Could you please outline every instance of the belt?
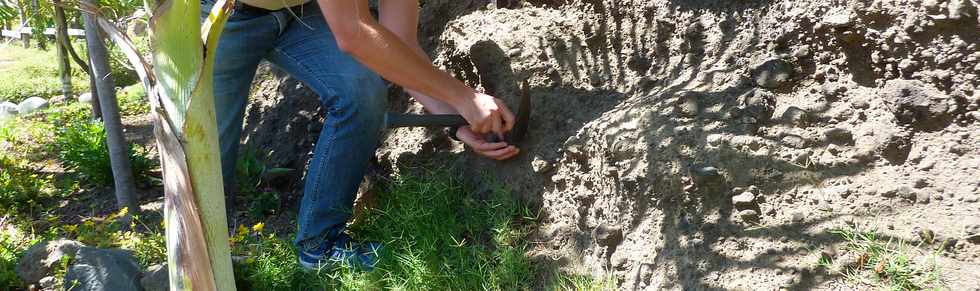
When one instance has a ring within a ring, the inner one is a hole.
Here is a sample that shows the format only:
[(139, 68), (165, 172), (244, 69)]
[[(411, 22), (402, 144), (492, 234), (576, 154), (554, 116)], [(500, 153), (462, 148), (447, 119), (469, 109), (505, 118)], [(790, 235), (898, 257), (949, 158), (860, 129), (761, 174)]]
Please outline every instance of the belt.
[(301, 15), (302, 7), (310, 3), (315, 3), (315, 1), (311, 1), (306, 3), (289, 7), (282, 8), (277, 10), (271, 10), (259, 7), (249, 5), (240, 1), (236, 1), (237, 7), (235, 7), (236, 10), (247, 14), (270, 14), (276, 12), (288, 10), (292, 11), (295, 15)]

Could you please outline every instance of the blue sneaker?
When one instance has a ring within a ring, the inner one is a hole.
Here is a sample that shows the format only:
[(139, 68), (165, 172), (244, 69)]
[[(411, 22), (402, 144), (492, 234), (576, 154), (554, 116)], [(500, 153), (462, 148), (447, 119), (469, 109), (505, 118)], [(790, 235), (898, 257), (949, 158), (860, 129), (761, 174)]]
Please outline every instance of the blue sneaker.
[(381, 243), (367, 242), (359, 242), (353, 241), (346, 233), (341, 233), (332, 246), (328, 248), (324, 247), (314, 251), (304, 250), (299, 250), (299, 262), (302, 267), (308, 270), (319, 270), (324, 267), (337, 267), (342, 266), (352, 268), (360, 268), (367, 271), (371, 271), (379, 261), (380, 252), (383, 247)]

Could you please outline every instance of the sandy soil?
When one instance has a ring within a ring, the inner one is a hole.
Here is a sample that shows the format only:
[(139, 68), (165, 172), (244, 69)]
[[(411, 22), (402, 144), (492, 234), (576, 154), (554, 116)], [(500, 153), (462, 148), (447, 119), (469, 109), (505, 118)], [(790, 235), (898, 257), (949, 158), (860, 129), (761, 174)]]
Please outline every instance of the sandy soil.
[[(486, 173), (541, 210), (541, 225), (533, 237), (535, 260), (594, 275), (615, 275), (622, 290), (805, 289), (868, 289), (814, 267), (821, 254), (847, 258), (841, 238), (828, 231), (847, 225), (879, 230), (884, 236), (919, 244), (923, 252), (949, 244), (939, 258), (949, 290), (980, 290), (980, 184), (980, 76), (980, 21), (975, 0), (843, 1), (499, 1), (499, 7), (488, 7), (486, 1), (444, 1), (427, 1), (423, 6), (421, 39), (438, 65), (476, 87), (514, 103), (519, 81), (530, 81), (534, 109), (529, 137), (519, 158), (501, 164), (476, 157), (435, 130), (401, 129), (391, 132), (379, 151), (376, 173), (397, 174), (407, 164), (458, 157), (477, 181)], [(248, 115), (246, 143), (268, 151), (275, 165), (303, 169), (322, 118), (313, 95), (299, 83), (272, 71), (261, 74)], [(392, 111), (420, 111), (419, 107), (392, 88)], [(299, 199), (298, 190), (285, 200)]]

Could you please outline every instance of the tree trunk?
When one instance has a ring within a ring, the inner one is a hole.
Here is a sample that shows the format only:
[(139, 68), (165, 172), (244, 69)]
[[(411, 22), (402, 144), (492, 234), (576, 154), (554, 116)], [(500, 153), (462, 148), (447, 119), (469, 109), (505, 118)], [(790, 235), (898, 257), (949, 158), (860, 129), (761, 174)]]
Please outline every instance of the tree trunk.
[[(119, 209), (128, 209), (129, 214), (136, 213), (140, 210), (135, 194), (135, 185), (129, 158), (128, 145), (124, 139), (117, 101), (115, 95), (115, 87), (108, 62), (108, 52), (99, 32), (99, 25), (93, 15), (85, 14), (84, 18), (87, 44), (91, 66), (92, 73), (96, 76), (94, 92), (98, 92), (98, 97), (106, 133), (117, 202)], [(96, 7), (97, 3), (92, 0), (82, 0)]]
[[(39, 26), (37, 25), (32, 25), (32, 37), (37, 41), (37, 45), (39, 49), (45, 50), (47, 49), (46, 44), (47, 46), (46, 38), (42, 31), (47, 27), (33, 27), (34, 26)], [(31, 0), (31, 6), (33, 11), (35, 22), (38, 22), (39, 16), (41, 12), (38, 0)]]
[(90, 84), (90, 92), (91, 96), (90, 101), (92, 111), (92, 115), (93, 119), (102, 119), (103, 115), (102, 114), (101, 104), (99, 95), (97, 88), (97, 79), (94, 73), (94, 69), (91, 69), (93, 66), (90, 58), (89, 66), (90, 70), (87, 72), (89, 76)]
[(20, 18), (20, 27), (16, 30), (20, 37), (23, 42), (24, 48), (30, 48), (30, 36), (22, 34), (22, 28), (27, 27), (28, 23), (27, 15), (25, 9), (26, 3), (21, 0), (18, 4), (18, 10)]
[(65, 98), (71, 98), (72, 93), (71, 80), (71, 68), (69, 56), (69, 49), (67, 46), (71, 44), (68, 39), (67, 27), (64, 10), (61, 6), (61, 0), (53, 0), (53, 6), (55, 14), (56, 32), (56, 41), (57, 53), (62, 84), (62, 93)]
[[(150, 67), (125, 35), (111, 23), (101, 18), (100, 24), (123, 51), (140, 76), (149, 97), (154, 119), (154, 131), (157, 141), (163, 172), (165, 199), (165, 218), (170, 286), (171, 290), (223, 290), (232, 291), (236, 289), (231, 261), (218, 144), (213, 91), (213, 60), (218, 38), (233, 4), (230, 0), (217, 0), (208, 20), (202, 25), (200, 18), (200, 0), (147, 0), (152, 13), (149, 26), (153, 44), (152, 57), (154, 66)], [(98, 11), (89, 6), (88, 11)]]

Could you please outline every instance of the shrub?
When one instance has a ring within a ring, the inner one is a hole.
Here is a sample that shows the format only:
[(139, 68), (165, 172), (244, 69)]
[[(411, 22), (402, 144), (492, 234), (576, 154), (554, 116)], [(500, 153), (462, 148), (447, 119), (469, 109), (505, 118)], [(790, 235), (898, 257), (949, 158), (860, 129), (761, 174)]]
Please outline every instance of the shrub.
[(39, 200), (51, 192), (48, 186), (50, 182), (50, 177), (35, 173), (33, 169), (27, 168), (27, 164), (23, 161), (17, 160), (4, 154), (0, 154), (0, 194), (0, 216), (6, 213), (17, 211), (29, 211), (40, 204)]
[(35, 242), (34, 240), (23, 236), (21, 232), (13, 228), (6, 226), (4, 220), (0, 218), (0, 290), (25, 290), (20, 280), (15, 271), (15, 268), (18, 261), (19, 254), (24, 251), (28, 247)]
[[(89, 121), (70, 125), (63, 130), (56, 140), (56, 144), (59, 151), (59, 157), (65, 170), (71, 173), (84, 182), (99, 186), (112, 186), (113, 179), (111, 165), (104, 127), (99, 121)], [(133, 172), (138, 182), (142, 179), (147, 179), (147, 174), (155, 165), (153, 161), (146, 156), (146, 150), (140, 147), (129, 148), (129, 155)]]

